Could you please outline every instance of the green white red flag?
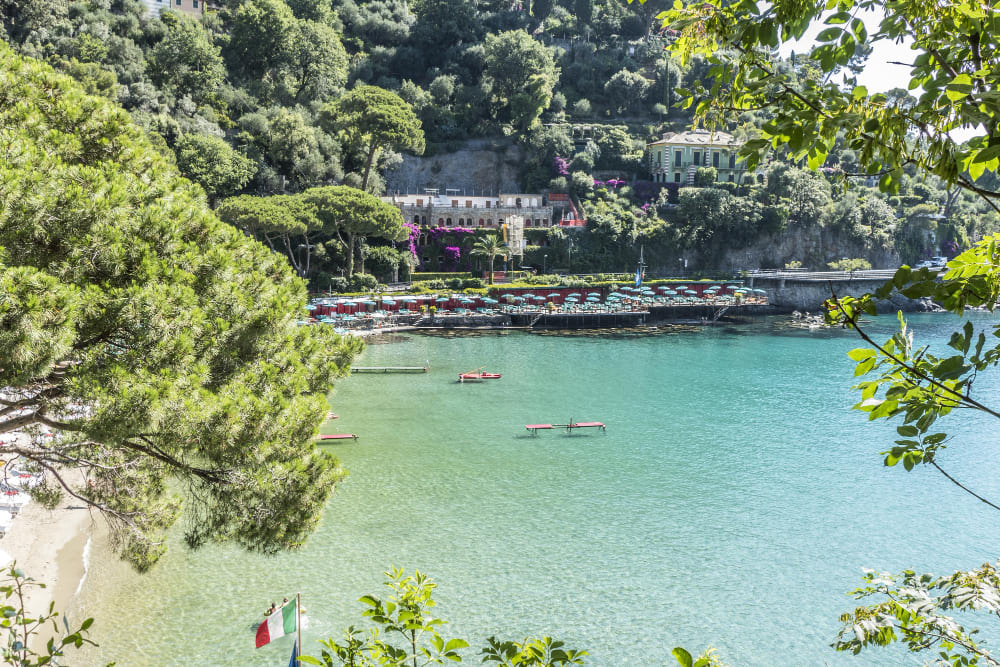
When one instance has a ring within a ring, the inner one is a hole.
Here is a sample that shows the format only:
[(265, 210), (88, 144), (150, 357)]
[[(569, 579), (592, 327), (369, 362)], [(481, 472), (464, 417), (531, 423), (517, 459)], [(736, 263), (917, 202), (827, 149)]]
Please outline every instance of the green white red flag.
[(256, 634), (256, 649), (282, 636), (294, 634), (297, 629), (296, 622), (296, 601), (292, 600), (270, 615), (258, 626)]

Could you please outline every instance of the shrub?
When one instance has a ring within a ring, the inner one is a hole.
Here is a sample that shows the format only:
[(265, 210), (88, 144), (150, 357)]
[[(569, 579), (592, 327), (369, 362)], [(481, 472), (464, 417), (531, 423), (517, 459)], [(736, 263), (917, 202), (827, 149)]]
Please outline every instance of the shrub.
[(717, 170), (713, 167), (699, 167), (696, 172), (694, 182), (695, 186), (700, 187), (711, 187), (715, 185), (717, 180), (718, 174)]
[(865, 259), (857, 258), (852, 259), (844, 258), (843, 259), (828, 263), (830, 269), (838, 271), (850, 272), (862, 270), (868, 270), (872, 268), (871, 263)]
[(349, 287), (351, 291), (356, 291), (373, 290), (379, 285), (376, 277), (366, 273), (355, 273), (351, 278), (349, 282)]

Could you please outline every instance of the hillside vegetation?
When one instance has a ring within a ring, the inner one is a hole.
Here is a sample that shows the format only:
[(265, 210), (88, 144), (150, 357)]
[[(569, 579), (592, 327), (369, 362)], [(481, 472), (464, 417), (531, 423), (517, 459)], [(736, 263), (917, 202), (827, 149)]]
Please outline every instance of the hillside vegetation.
[[(644, 147), (653, 137), (691, 125), (690, 112), (676, 107), (677, 90), (707, 83), (707, 63), (697, 58), (683, 68), (663, 50), (671, 36), (660, 31), (655, 15), (669, 4), (662, 0), (631, 4), (623, 0), (479, 0), (228, 0), (199, 19), (169, 11), (151, 18), (137, 0), (0, 0), (3, 37), (22, 54), (46, 61), (81, 81), (89, 92), (118, 101), (187, 177), (201, 185), (213, 207), (234, 196), (296, 195), (321, 186), (340, 185), (383, 194), (385, 173), (400, 164), (402, 151), (435, 155), (438, 161), (470, 139), (495, 138), (521, 145), (523, 158), (517, 169), (521, 190), (572, 193), (589, 219), (584, 232), (532, 230), (524, 264), (576, 271), (622, 270), (634, 264), (641, 244), (653, 268), (663, 271), (732, 269), (745, 248), (745, 262), (776, 266), (795, 261), (818, 270), (848, 254), (882, 264), (956, 252), (998, 225), (997, 217), (967, 194), (909, 172), (896, 195), (887, 197), (865, 183), (854, 151), (841, 147), (832, 151), (820, 176), (779, 158), (759, 171), (753, 185), (716, 184), (709, 169), (700, 178), (703, 188), (666, 189), (649, 181)], [(359, 233), (353, 253), (343, 229), (300, 221), (282, 230), (241, 227), (286, 254), (299, 273), (324, 288), (355, 265), (374, 272), (381, 281), (419, 266), (426, 270), (481, 269), (482, 261), (469, 254), (477, 232), (451, 232), (403, 240), (398, 227), (380, 236)], [(391, 90), (394, 108), (416, 117), (420, 136), (376, 145), (344, 100), (365, 85), (370, 97)], [(718, 120), (738, 138), (749, 139), (767, 118), (755, 112)], [(817, 77), (808, 61), (791, 59), (781, 66), (799, 78)], [(620, 177), (627, 186), (606, 185)]]

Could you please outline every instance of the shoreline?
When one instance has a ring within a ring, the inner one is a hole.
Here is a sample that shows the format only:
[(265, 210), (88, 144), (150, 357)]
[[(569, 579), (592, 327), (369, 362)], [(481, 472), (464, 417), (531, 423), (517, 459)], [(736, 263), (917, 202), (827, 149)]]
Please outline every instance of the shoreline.
[[(48, 610), (50, 604), (54, 604), (54, 611), (64, 618), (72, 607), (88, 568), (85, 555), (96, 524), (89, 509), (79, 505), (75, 499), (67, 497), (55, 510), (48, 510), (36, 503), (29, 503), (17, 516), (11, 529), (0, 541), (0, 560), (5, 568), (15, 561), (23, 573), (46, 587), (31, 587), (25, 596), (25, 611), (32, 616)], [(51, 624), (34, 639), (43, 643), (51, 636)]]

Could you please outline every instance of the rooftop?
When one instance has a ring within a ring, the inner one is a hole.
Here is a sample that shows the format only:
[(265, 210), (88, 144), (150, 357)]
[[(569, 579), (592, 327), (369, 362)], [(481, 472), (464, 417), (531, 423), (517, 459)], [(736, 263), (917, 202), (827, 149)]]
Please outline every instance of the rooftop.
[(681, 132), (668, 132), (659, 140), (648, 145), (660, 145), (684, 145), (707, 146), (737, 146), (742, 143), (734, 138), (730, 133), (697, 129)]

